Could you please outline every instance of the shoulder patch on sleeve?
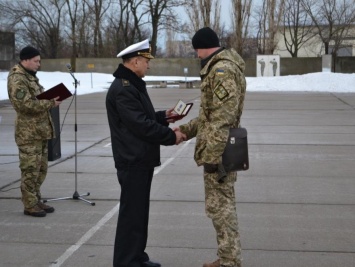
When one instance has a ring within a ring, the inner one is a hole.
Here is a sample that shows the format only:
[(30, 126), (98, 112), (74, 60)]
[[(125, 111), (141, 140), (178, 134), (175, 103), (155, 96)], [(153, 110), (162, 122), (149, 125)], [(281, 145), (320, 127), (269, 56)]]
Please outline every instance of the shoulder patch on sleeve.
[(125, 87), (130, 86), (130, 84), (128, 80), (122, 79), (122, 85)]
[(21, 89), (17, 91), (16, 94), (16, 98), (20, 100), (24, 98), (25, 96), (25, 92)]
[(223, 87), (222, 82), (220, 79), (219, 81), (213, 90), (213, 93), (217, 96), (220, 101), (221, 101), (226, 98), (229, 94), (228, 90), (227, 90)]
[(222, 101), (224, 99), (229, 95), (228, 91), (223, 87), (221, 86), (219, 86), (215, 88), (213, 92), (214, 92), (214, 93), (218, 98), (218, 99)]

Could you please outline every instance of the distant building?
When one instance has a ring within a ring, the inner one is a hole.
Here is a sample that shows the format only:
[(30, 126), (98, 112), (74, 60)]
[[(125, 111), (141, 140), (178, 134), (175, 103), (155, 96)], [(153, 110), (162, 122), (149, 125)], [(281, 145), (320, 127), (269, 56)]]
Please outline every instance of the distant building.
[(6, 32), (0, 31), (0, 60), (4, 60), (2, 61), (9, 60), (14, 60), (15, 58), (15, 34), (12, 32)]
[[(325, 54), (324, 44), (320, 38), (320, 36), (316, 33), (316, 29), (312, 30), (308, 39), (300, 48), (298, 52), (298, 57), (319, 57)], [(348, 33), (344, 38), (340, 47), (337, 54), (338, 57), (348, 57), (355, 56), (355, 26), (351, 27)], [(280, 31), (276, 33), (275, 39), (277, 43), (276, 48), (274, 51), (274, 54), (278, 54), (282, 57), (291, 57), (291, 54), (287, 51), (283, 33)], [(335, 46), (334, 40), (331, 40), (329, 44), (329, 53), (331, 53)], [(291, 35), (289, 31), (286, 34), (286, 39), (289, 40), (291, 39)]]
[(0, 70), (6, 70), (10, 68), (13, 63), (15, 59), (15, 34), (12, 32), (8, 32), (0, 31)]

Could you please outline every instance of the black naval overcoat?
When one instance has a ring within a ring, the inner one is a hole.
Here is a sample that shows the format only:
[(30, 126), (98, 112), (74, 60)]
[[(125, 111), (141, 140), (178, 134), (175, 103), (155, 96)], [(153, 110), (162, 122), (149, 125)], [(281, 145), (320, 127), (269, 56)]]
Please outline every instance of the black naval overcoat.
[(176, 141), (175, 133), (169, 128), (165, 118), (165, 111), (155, 111), (147, 91), (145, 82), (129, 69), (120, 64), (114, 75), (115, 79), (109, 88), (106, 99), (106, 105), (111, 135), (112, 150), (116, 169), (126, 169), (129, 167), (136, 167), (148, 169), (153, 168), (160, 165), (160, 145), (174, 145)]

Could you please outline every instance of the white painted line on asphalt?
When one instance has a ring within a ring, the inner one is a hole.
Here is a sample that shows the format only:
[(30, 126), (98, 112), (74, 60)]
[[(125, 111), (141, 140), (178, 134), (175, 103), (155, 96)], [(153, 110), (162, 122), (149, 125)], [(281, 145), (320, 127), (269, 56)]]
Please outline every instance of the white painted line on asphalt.
[(106, 148), (107, 147), (111, 147), (111, 143), (109, 143), (104, 146)]
[(59, 267), (77, 250), (91, 238), (101, 227), (105, 225), (107, 221), (111, 219), (114, 214), (119, 210), (120, 203), (119, 203), (110, 211), (94, 226), (88, 231), (79, 239), (75, 245), (73, 245), (66, 250), (52, 265), (49, 266), (53, 267)]
[[(54, 261), (55, 262), (49, 266), (52, 267), (59, 267), (77, 250), (84, 244), (103, 226), (108, 222), (119, 209), (120, 203), (119, 203), (110, 211), (94, 226), (88, 231), (77, 241), (75, 245), (73, 245), (66, 250), (58, 259)], [(154, 175), (158, 174), (161, 171), (177, 157), (178, 157), (180, 153), (184, 150), (191, 141), (191, 138), (190, 140), (186, 142), (181, 146), (179, 148), (172, 157), (171, 157), (166, 161), (159, 167), (154, 171)]]
[(156, 168), (154, 172), (154, 175), (158, 174), (161, 170), (162, 170), (176, 158), (187, 146), (191, 141), (193, 139), (191, 139), (187, 141), (181, 146), (179, 148), (172, 157), (165, 161), (161, 166)]

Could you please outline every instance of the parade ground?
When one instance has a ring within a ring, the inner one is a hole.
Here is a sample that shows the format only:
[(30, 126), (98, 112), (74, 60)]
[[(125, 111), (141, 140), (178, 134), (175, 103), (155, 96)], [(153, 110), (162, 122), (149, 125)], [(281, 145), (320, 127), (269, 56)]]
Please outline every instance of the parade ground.
[[(243, 267), (355, 267), (355, 93), (303, 92), (247, 92), (241, 125), (248, 130), (250, 170), (238, 172), (238, 180), (235, 186), (237, 199), (237, 210), (242, 247)], [(105, 105), (106, 92), (77, 96), (69, 108), (71, 98), (64, 101), (60, 107), (60, 133), (61, 157), (49, 162), (48, 176), (42, 187), (42, 198), (49, 200), (65, 197), (69, 199), (47, 202), (55, 208), (55, 212), (41, 219), (24, 215), (20, 191), (20, 174), (17, 147), (14, 140), (14, 127), (15, 113), (8, 99), (0, 102), (0, 267), (108, 267), (112, 266), (113, 248), (119, 205), (120, 190), (112, 156), (110, 137)], [(160, 262), (163, 267), (202, 267), (203, 262), (210, 262), (216, 259), (216, 238), (212, 223), (205, 215), (202, 168), (196, 166), (193, 157), (195, 138), (177, 146), (161, 147), (161, 166), (155, 170), (151, 193), (149, 233), (147, 250), (152, 260)], [(170, 126), (173, 127), (188, 121), (197, 115), (200, 104), (200, 89), (150, 88), (149, 93), (156, 110), (166, 109), (175, 105), (179, 99), (194, 103), (192, 111), (182, 120)], [(83, 196), (89, 202), (72, 198), (75, 192)], [(75, 120), (78, 128), (75, 133)]]

